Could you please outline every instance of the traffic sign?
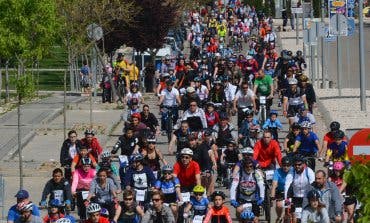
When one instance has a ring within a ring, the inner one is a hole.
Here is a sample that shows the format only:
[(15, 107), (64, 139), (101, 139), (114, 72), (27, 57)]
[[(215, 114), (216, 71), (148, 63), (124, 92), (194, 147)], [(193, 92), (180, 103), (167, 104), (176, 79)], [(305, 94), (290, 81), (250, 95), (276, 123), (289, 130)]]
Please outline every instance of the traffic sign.
[(330, 28), (329, 30), (331, 35), (347, 36), (348, 29), (347, 26), (347, 17), (342, 14), (334, 14), (330, 19)]
[(303, 12), (303, 8), (301, 7), (291, 7), (291, 13), (296, 14), (302, 14)]
[(355, 22), (354, 18), (348, 18), (347, 24), (348, 32), (348, 36), (353, 36), (355, 31)]
[(325, 26), (324, 31), (325, 34), (324, 39), (325, 42), (332, 42), (336, 41), (336, 36), (330, 35), (329, 31), (329, 27), (327, 26)]
[(366, 162), (370, 161), (370, 128), (366, 128), (359, 131), (354, 134), (351, 138), (348, 145), (348, 154), (351, 159), (361, 162)]

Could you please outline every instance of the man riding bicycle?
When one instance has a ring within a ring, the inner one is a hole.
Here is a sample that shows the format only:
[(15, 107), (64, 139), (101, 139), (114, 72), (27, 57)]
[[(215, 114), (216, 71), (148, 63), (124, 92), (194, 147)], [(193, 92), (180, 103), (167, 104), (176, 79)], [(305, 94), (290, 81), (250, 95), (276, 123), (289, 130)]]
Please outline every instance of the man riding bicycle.
[[(181, 103), (179, 91), (175, 88), (173, 87), (174, 83), (172, 80), (167, 80), (166, 83), (166, 88), (162, 90), (158, 104), (159, 106), (163, 105), (163, 106), (171, 108), (171, 111), (173, 115), (173, 123), (176, 123), (178, 118), (178, 107)], [(162, 130), (165, 130), (166, 126), (166, 125), (164, 117), (163, 115), (161, 121)]]
[(253, 159), (258, 161), (259, 164), (262, 169), (275, 169), (276, 164), (276, 160), (279, 164), (280, 167), (281, 165), (281, 161), (282, 157), (280, 147), (277, 141), (273, 139), (272, 138), (272, 134), (269, 130), (265, 130), (263, 134), (263, 139), (260, 140), (255, 144), (254, 148), (254, 152)]

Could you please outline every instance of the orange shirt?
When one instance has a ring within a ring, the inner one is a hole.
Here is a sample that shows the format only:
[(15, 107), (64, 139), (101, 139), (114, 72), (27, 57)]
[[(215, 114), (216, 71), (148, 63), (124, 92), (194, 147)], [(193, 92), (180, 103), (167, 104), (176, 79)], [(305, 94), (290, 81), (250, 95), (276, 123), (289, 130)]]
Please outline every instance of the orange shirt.
[(217, 209), (213, 206), (207, 213), (207, 214), (203, 222), (203, 223), (216, 222), (221, 223), (225, 222), (232, 223), (232, 220), (228, 209), (226, 206), (222, 206), (222, 208), (221, 209)]
[[(72, 163), (75, 163), (76, 164), (76, 168), (80, 166), (82, 166), (81, 161), (81, 156), (82, 155), (78, 154), (74, 156)], [(91, 153), (88, 153), (88, 155), (92, 162), (92, 164), (96, 164), (96, 161), (94, 157)]]

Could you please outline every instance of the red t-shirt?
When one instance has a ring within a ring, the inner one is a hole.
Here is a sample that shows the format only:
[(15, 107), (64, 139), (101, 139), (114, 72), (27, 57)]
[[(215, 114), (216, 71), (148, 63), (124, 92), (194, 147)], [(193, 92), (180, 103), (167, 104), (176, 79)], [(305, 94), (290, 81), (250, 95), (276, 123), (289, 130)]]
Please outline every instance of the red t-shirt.
[[(327, 141), (329, 143), (326, 145), (329, 145), (333, 142), (335, 142), (335, 140), (332, 133), (330, 132), (329, 132), (325, 134), (323, 138), (323, 141)], [(343, 141), (346, 141), (347, 143), (347, 139), (346, 135), (343, 139)], [(328, 149), (326, 148), (325, 148), (323, 149)]]
[(176, 162), (174, 166), (174, 174), (176, 174), (178, 179), (179, 179), (181, 187), (182, 186), (187, 187), (191, 186), (196, 185), (196, 180), (195, 176), (196, 174), (200, 174), (200, 168), (198, 163), (192, 160), (187, 167), (183, 166), (180, 162)]
[(271, 141), (268, 146), (263, 143), (262, 144), (262, 140), (260, 140), (255, 144), (254, 148), (254, 152), (253, 159), (258, 161), (259, 165), (263, 168), (265, 168), (269, 166), (276, 159), (278, 160), (280, 167), (281, 165), (281, 161), (282, 157), (280, 148), (278, 142), (275, 140), (271, 140)]

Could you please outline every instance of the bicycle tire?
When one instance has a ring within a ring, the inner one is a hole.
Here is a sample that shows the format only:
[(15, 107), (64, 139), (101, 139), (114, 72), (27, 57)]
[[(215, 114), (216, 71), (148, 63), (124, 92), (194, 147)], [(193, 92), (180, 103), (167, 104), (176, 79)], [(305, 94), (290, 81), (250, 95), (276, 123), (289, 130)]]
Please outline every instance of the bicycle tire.
[(265, 212), (265, 220), (269, 223), (271, 222), (271, 202), (269, 194), (270, 196), (270, 188), (268, 187), (266, 187), (265, 196), (264, 210)]
[(265, 107), (261, 107), (260, 115), (261, 125), (263, 125), (265, 123), (266, 119), (266, 108)]
[(171, 141), (172, 133), (173, 126), (172, 121), (173, 123), (172, 115), (169, 115), (167, 121), (167, 127), (166, 125), (167, 135), (168, 143)]

